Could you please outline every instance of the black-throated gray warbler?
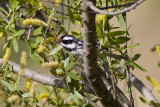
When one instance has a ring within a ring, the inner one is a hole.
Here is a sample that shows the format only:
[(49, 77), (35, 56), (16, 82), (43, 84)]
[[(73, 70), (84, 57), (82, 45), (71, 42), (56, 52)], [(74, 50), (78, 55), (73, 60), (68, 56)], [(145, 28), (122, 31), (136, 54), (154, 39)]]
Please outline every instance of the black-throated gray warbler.
[[(75, 36), (70, 35), (66, 35), (64, 36), (63, 36), (57, 41), (54, 43), (59, 43), (72, 54), (77, 57), (78, 57), (82, 55), (83, 55), (83, 40), (77, 39), (76, 40)], [(120, 59), (124, 59), (126, 58), (120, 55), (117, 55), (109, 52), (108, 49), (104, 48), (106, 49), (100, 49), (102, 51), (103, 55), (107, 56), (120, 60)], [(97, 46), (99, 49), (99, 44), (97, 42)]]
[(83, 53), (83, 40), (77, 39), (73, 36), (71, 35), (66, 35), (64, 36), (63, 36), (57, 41), (54, 43), (59, 43), (72, 54), (75, 55), (82, 55)]

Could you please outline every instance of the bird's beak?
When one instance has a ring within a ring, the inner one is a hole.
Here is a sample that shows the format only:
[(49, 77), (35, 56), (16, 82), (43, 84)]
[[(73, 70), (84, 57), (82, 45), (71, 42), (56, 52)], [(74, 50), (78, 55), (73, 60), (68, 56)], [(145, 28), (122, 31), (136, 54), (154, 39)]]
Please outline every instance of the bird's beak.
[(56, 41), (53, 43), (60, 43), (60, 41)]

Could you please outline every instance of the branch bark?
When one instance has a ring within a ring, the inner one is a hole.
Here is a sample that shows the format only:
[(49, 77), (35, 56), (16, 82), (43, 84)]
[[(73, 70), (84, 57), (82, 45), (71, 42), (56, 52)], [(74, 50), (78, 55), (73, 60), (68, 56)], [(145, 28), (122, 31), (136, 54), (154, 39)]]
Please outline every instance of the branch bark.
[[(83, 58), (84, 64), (84, 72), (89, 84), (90, 86), (91, 84), (92, 89), (96, 95), (96, 96), (100, 98), (100, 101), (103, 106), (104, 107), (122, 107), (118, 101), (114, 100), (112, 96), (108, 90), (107, 89), (101, 77), (100, 78), (100, 74), (97, 69), (97, 61), (96, 44), (96, 31), (95, 16), (96, 14), (91, 12), (89, 13), (83, 12), (82, 17), (83, 21), (83, 25), (84, 43), (84, 54)], [(82, 6), (83, 10), (88, 11), (92, 11), (89, 6), (90, 3), (94, 5), (96, 5), (96, 1), (94, 0), (83, 0)]]
[(98, 8), (91, 2), (89, 2), (86, 4), (89, 8), (90, 7), (91, 10), (92, 8), (92, 11), (96, 12), (98, 14), (113, 15), (116, 15), (124, 13), (129, 11), (133, 9), (134, 9), (143, 2), (146, 0), (137, 0), (134, 4), (121, 10), (113, 12), (105, 11)]
[[(147, 98), (147, 100), (148, 102), (153, 101), (157, 102), (158, 104), (158, 100), (156, 98), (149, 90), (143, 83), (144, 82), (140, 81), (136, 76), (135, 78), (135, 75), (130, 72), (129, 77), (130, 75), (130, 81), (133, 86), (146, 98)], [(124, 74), (124, 70), (125, 68), (121, 66), (120, 67), (117, 71), (118, 73), (123, 74)]]

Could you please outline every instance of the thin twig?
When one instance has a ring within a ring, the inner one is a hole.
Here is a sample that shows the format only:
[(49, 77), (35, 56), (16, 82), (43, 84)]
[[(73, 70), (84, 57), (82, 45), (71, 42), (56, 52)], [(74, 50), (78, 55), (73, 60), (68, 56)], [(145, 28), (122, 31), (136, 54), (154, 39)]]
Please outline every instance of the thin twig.
[(95, 6), (94, 5), (92, 2), (87, 2), (88, 8), (89, 6), (92, 10), (98, 14), (112, 15), (116, 15), (124, 13), (129, 11), (133, 9), (134, 9), (143, 2), (146, 0), (137, 0), (134, 4), (121, 10), (117, 11), (109, 12), (111, 11), (105, 11), (100, 9)]
[(49, 96), (46, 100), (42, 105), (42, 107), (44, 107), (48, 100), (51, 96), (55, 90), (65, 77), (67, 75), (64, 75), (54, 88), (52, 92), (51, 92)]
[(32, 29), (33, 26), (31, 24), (29, 27), (29, 31), (27, 36), (27, 40), (29, 40), (31, 35)]
[[(130, 73), (130, 66), (128, 65), (126, 65), (127, 77), (127, 83), (129, 91), (129, 95), (131, 104), (131, 107), (134, 107), (134, 101), (132, 91), (131, 85), (130, 76), (129, 77)], [(125, 21), (126, 28), (127, 34), (126, 32), (126, 37), (128, 37), (128, 33), (129, 34), (127, 30), (128, 30), (127, 27), (127, 22), (126, 17), (127, 17), (126, 13), (123, 13), (123, 17)], [(125, 55), (126, 59), (129, 59), (128, 56), (127, 43), (127, 41), (124, 48), (125, 48)]]
[(3, 19), (4, 19), (7, 24), (8, 24), (9, 21), (7, 17), (6, 18), (6, 14), (5, 16), (4, 14), (0, 9), (0, 14)]
[[(130, 6), (134, 4), (136, 2), (133, 2), (129, 3), (120, 5), (110, 6), (103, 7), (98, 9), (104, 10), (103, 9), (118, 8), (126, 6)], [(106, 3), (108, 3), (107, 1)]]

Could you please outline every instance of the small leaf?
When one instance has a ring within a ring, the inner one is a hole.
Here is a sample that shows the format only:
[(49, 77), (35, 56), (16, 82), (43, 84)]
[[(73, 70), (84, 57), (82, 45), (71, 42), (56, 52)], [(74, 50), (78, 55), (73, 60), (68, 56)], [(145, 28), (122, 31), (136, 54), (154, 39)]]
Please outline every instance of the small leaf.
[(81, 104), (80, 103), (80, 102), (76, 96), (72, 93), (69, 94), (73, 101), (76, 102), (77, 105)]
[(139, 65), (134, 62), (130, 62), (130, 65), (141, 70), (142, 71), (148, 72), (147, 71), (146, 69)]
[(17, 32), (12, 36), (16, 36), (14, 37), (19, 36), (20, 36), (26, 31), (22, 29), (23, 30), (21, 30)]
[(29, 57), (33, 59), (38, 65), (41, 65), (40, 61), (32, 54), (30, 54)]
[(125, 34), (127, 32), (125, 31), (112, 31), (114, 32), (109, 32), (108, 31), (107, 36), (113, 36), (111, 37), (116, 36), (120, 36)]
[(142, 54), (138, 54), (134, 55), (135, 56), (131, 59), (134, 61), (138, 60), (141, 55)]
[(100, 38), (102, 37), (102, 32), (98, 26), (96, 26), (97, 37)]
[(2, 85), (6, 87), (11, 91), (15, 91), (16, 90), (13, 85), (3, 80), (0, 81), (1, 85)]
[(60, 30), (58, 31), (58, 35), (59, 35), (63, 32), (65, 28), (61, 26)]
[(131, 39), (127, 37), (122, 36), (124, 37), (117, 37), (117, 38), (113, 40), (115, 44), (121, 44), (125, 43)]
[(140, 43), (139, 43), (132, 45), (126, 47), (128, 48), (132, 48), (140, 45)]
[(145, 98), (141, 97), (138, 98), (144, 103), (147, 103), (147, 100)]
[(75, 80), (79, 80), (78, 76), (74, 73), (73, 72), (69, 72), (66, 74), (70, 77)]
[(153, 106), (154, 107), (159, 107), (159, 104), (153, 101), (150, 101), (150, 102)]
[(119, 14), (118, 16), (117, 14), (117, 18), (120, 25), (123, 29), (124, 30), (126, 30), (126, 26), (125, 21), (122, 15), (123, 14)]
[(18, 44), (16, 38), (14, 38), (13, 41), (13, 45), (15, 52), (18, 52), (19, 46), (18, 48)]
[(59, 45), (59, 46), (53, 49), (50, 53), (50, 55), (54, 55), (56, 53), (60, 50), (61, 50), (63, 46)]
[(68, 14), (72, 23), (75, 24), (75, 19), (73, 13), (70, 8), (67, 8), (68, 12)]
[(3, 33), (5, 36), (7, 34), (5, 30), (1, 27), (0, 28), (0, 32), (4, 32)]
[(38, 35), (42, 34), (42, 32), (43, 26), (40, 26), (40, 27), (35, 30), (34, 29), (33, 35)]
[(70, 58), (68, 53), (66, 53), (66, 57), (64, 62), (64, 66), (66, 69), (69, 63)]
[(83, 99), (83, 96), (79, 93), (76, 91), (74, 91), (75, 95), (78, 99)]
[(70, 70), (75, 64), (75, 62), (70, 62), (68, 65), (67, 63), (66, 70)]
[(18, 6), (19, 2), (20, 1), (14, 0), (9, 0), (9, 7), (12, 9), (14, 9)]

